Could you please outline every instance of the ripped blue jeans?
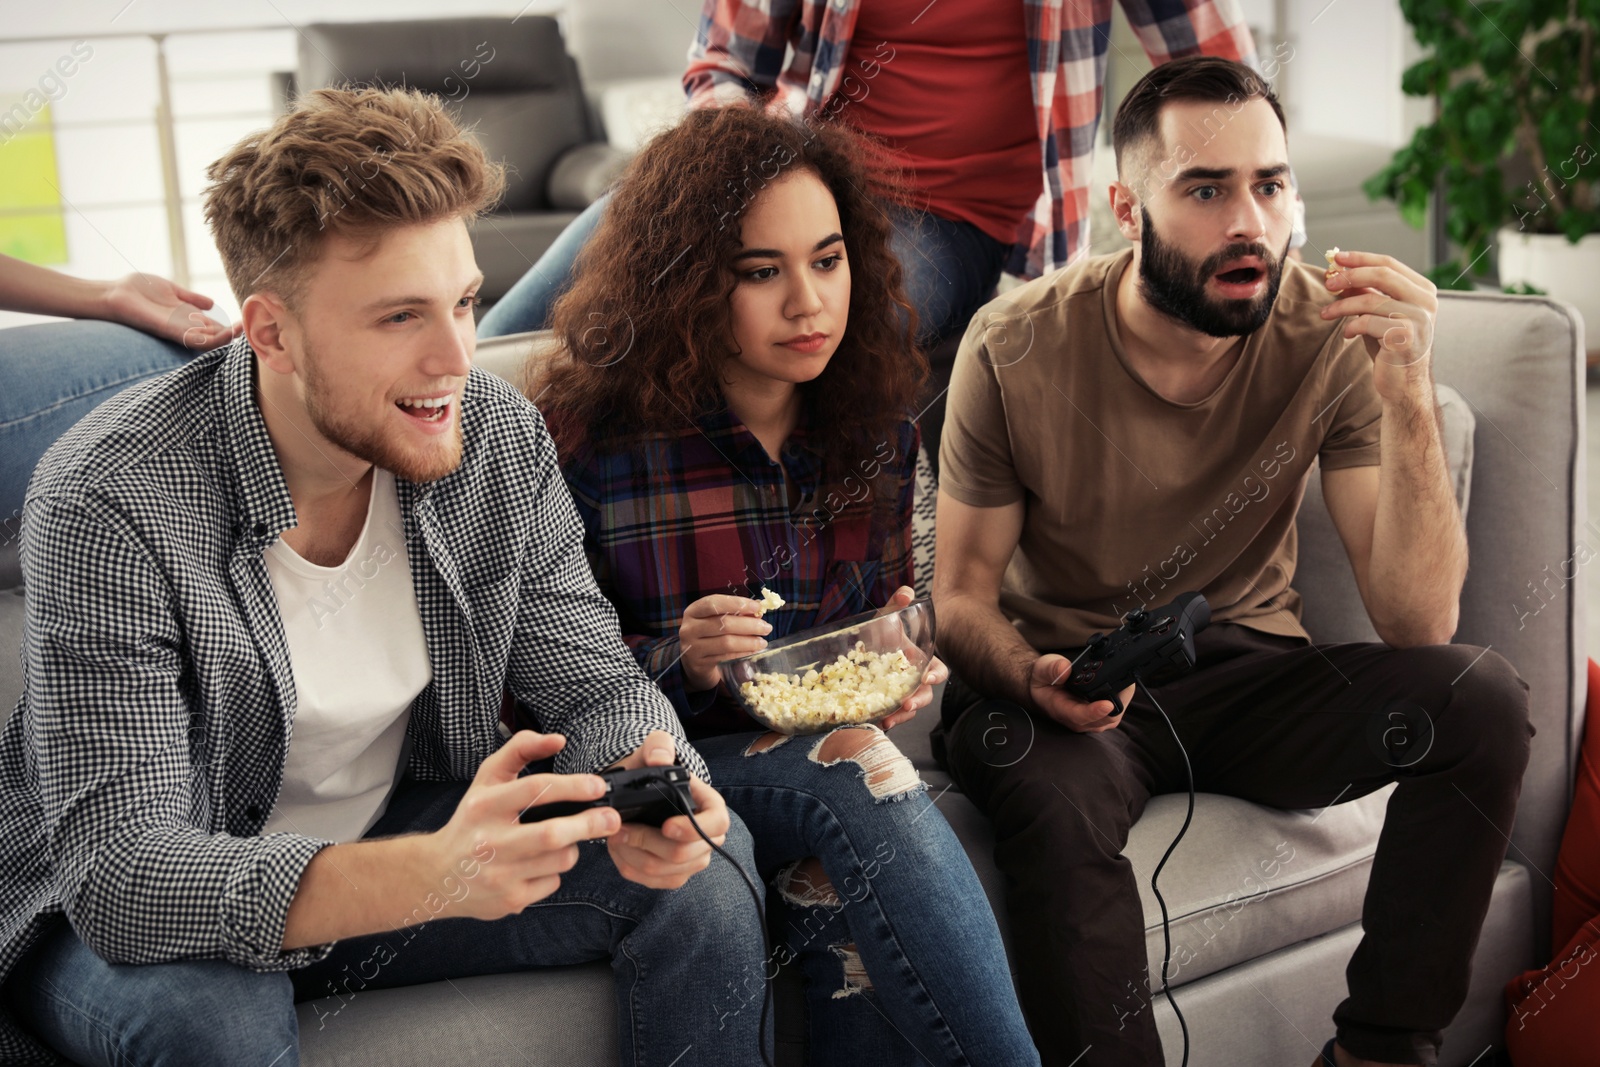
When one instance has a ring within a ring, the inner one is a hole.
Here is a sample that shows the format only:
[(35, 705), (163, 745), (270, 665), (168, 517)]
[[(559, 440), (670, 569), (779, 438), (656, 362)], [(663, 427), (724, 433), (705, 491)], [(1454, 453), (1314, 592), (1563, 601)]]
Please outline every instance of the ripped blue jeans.
[[(758, 868), (784, 903), (782, 928), (770, 930), (774, 965), (796, 959), (806, 980), (811, 1064), (1037, 1065), (1039, 1061), (1018, 1004), (995, 918), (968, 858), (909, 761), (879, 728), (867, 725), (804, 738), (742, 732), (695, 741), (710, 768), (714, 784), (751, 831)], [(721, 982), (717, 1011), (725, 1017), (761, 1010), (762, 974), (753, 971)]]

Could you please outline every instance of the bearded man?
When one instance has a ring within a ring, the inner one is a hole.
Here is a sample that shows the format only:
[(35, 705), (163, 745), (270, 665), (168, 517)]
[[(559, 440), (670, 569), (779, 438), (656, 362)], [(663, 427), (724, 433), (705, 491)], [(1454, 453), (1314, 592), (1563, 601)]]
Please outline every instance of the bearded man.
[[(1193, 56), (1156, 67), (1124, 99), (1113, 126), (1119, 176), (1109, 199), (1132, 250), (1086, 261), (1013, 290), (977, 314), (956, 361), (942, 446), (935, 584), (942, 654), (959, 678), (946, 689), (941, 737), (953, 777), (996, 824), (996, 860), (1006, 877), (1022, 1004), (1046, 1065), (1153, 1067), (1164, 1062), (1147, 994), (1161, 979), (1148, 973), (1141, 901), (1123, 845), (1150, 796), (1194, 788), (1286, 808), (1322, 807), (1396, 782), (1362, 911), (1364, 929), (1320, 1064), (1434, 1064), (1442, 1031), (1465, 1001), (1472, 953), (1508, 839), (1531, 738), (1526, 684), (1497, 652), (1448, 643), (1455, 630), (1468, 550), (1441, 443), (1431, 369), (1435, 287), (1387, 255), (1340, 252), (1329, 271), (1286, 259), (1292, 225), (1286, 123), (1271, 87), (1241, 63)], [(1159, 606), (1192, 589), (1207, 596), (1214, 621), (1197, 636), (1197, 668), (1153, 694), (1130, 685), (1117, 700), (1079, 701), (1063, 689), (1072, 655), (1134, 608)], [(1294, 578), (1296, 513), (1313, 463), (1319, 461), (1325, 500), (1381, 643), (1314, 646), (1301, 627)], [(1406, 750), (1375, 749), (1366, 736), (1376, 710), (1400, 716), (1384, 742)], [(1022, 759), (996, 746), (1027, 735), (1034, 741)]]

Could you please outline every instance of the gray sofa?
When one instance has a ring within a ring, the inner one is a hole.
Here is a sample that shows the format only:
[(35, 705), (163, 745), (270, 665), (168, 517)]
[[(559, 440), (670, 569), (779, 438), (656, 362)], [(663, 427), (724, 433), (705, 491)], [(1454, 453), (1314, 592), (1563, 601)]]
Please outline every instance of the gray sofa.
[(508, 164), (504, 200), (472, 228), (474, 252), (486, 279), (479, 294), (487, 304), (498, 300), (537, 260), (573, 219), (607, 188), (629, 156), (607, 144), (585, 96), (576, 60), (568, 53), (556, 18), (534, 14), (507, 22), (500, 18), (461, 18), (353, 23), (313, 23), (297, 29), (298, 64), (293, 76), (280, 76), (280, 86), (287, 94), (350, 84), (402, 85), (438, 94), (483, 146), (490, 158)]
[[(1499, 1042), (1504, 1019), (1498, 993), (1507, 977), (1547, 959), (1552, 871), (1566, 813), (1584, 708), (1584, 603), (1579, 586), (1550, 578), (1586, 539), (1582, 325), (1568, 306), (1540, 298), (1443, 293), (1437, 333), (1437, 378), (1455, 388), (1476, 429), (1456, 442), (1453, 460), (1471, 494), (1467, 525), (1473, 564), (1463, 593), (1458, 642), (1492, 646), (1516, 665), (1530, 684), (1536, 736), (1508, 858), (1502, 869), (1476, 956), (1469, 1001), (1447, 1034), (1443, 1065), (1465, 1067)], [(1174, 990), (1189, 1024), (1194, 1067), (1271, 1067), (1307, 1063), (1331, 1031), (1330, 1012), (1344, 993), (1343, 967), (1360, 934), (1359, 909), (1387, 793), (1306, 812), (1268, 810), (1230, 797), (1200, 796), (1194, 825), (1162, 875), (1178, 966)], [(314, 1006), (301, 1005), (303, 1062), (311, 1064), (601, 1065), (615, 1063), (608, 967), (599, 964), (539, 973), (485, 977), (358, 995), (319, 1028)], [(1296, 584), (1306, 598), (1306, 627), (1317, 640), (1372, 640), (1348, 566), (1312, 478), (1300, 517), (1301, 558)], [(930, 758), (927, 735), (937, 716), (928, 711), (893, 734), (919, 765), (941, 810), (963, 840), (1005, 928), (1000, 879), (990, 858), (992, 839), (987, 823)], [(1183, 817), (1184, 797), (1157, 798), (1134, 829), (1127, 851), (1140, 875), (1153, 974), (1160, 968), (1162, 931), (1147, 877)], [(524, 336), (480, 345), (479, 363), (513, 377), (534, 344)], [(789, 978), (779, 998), (780, 1061), (800, 1062), (795, 999)], [(18, 648), (24, 599), (15, 591), (0, 593), (0, 647)], [(1177, 1023), (1163, 999), (1152, 998), (1171, 1064), (1179, 1063)], [(0, 668), (0, 698), (9, 709), (21, 687), (16, 655), (8, 651)]]

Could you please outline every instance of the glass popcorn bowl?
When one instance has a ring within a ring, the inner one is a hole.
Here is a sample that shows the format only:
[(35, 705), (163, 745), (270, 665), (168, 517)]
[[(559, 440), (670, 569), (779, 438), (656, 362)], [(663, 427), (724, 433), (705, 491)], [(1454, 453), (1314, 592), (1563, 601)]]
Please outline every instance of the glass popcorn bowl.
[(936, 653), (934, 609), (930, 598), (921, 598), (898, 610), (870, 612), (780, 638), (758, 653), (719, 664), (725, 688), (753, 718), (775, 732), (790, 735), (820, 734), (838, 726), (877, 722), (889, 716), (920, 685)]

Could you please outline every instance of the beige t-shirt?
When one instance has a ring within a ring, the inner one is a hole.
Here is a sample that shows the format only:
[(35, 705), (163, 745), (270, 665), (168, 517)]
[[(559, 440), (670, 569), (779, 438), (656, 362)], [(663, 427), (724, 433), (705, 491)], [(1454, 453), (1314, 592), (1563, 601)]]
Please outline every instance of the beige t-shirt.
[(1164, 605), (1180, 592), (1200, 590), (1211, 604), (1213, 621), (1234, 621), (1269, 633), (1302, 636), (1299, 595), (1291, 587), (1298, 550), (1294, 519), (1314, 460), (1327, 469), (1378, 465), (1381, 408), (1363, 341), (1340, 338), (1341, 320), (1321, 319), (1317, 311), (1336, 297), (1322, 286), (1322, 270), (1290, 260), (1268, 322), (1245, 339), (1242, 354), (1212, 395), (1195, 403), (1173, 403), (1156, 394), (1129, 365), (1118, 333), (1114, 293), (1133, 250), (1084, 261), (1015, 289), (981, 309), (970, 324), (955, 362), (941, 449), (940, 488), (961, 502), (982, 508), (1025, 502), (1021, 540), (1003, 579), (1000, 606), (1034, 648), (1081, 646), (1097, 630), (1110, 631), (1130, 609)]

